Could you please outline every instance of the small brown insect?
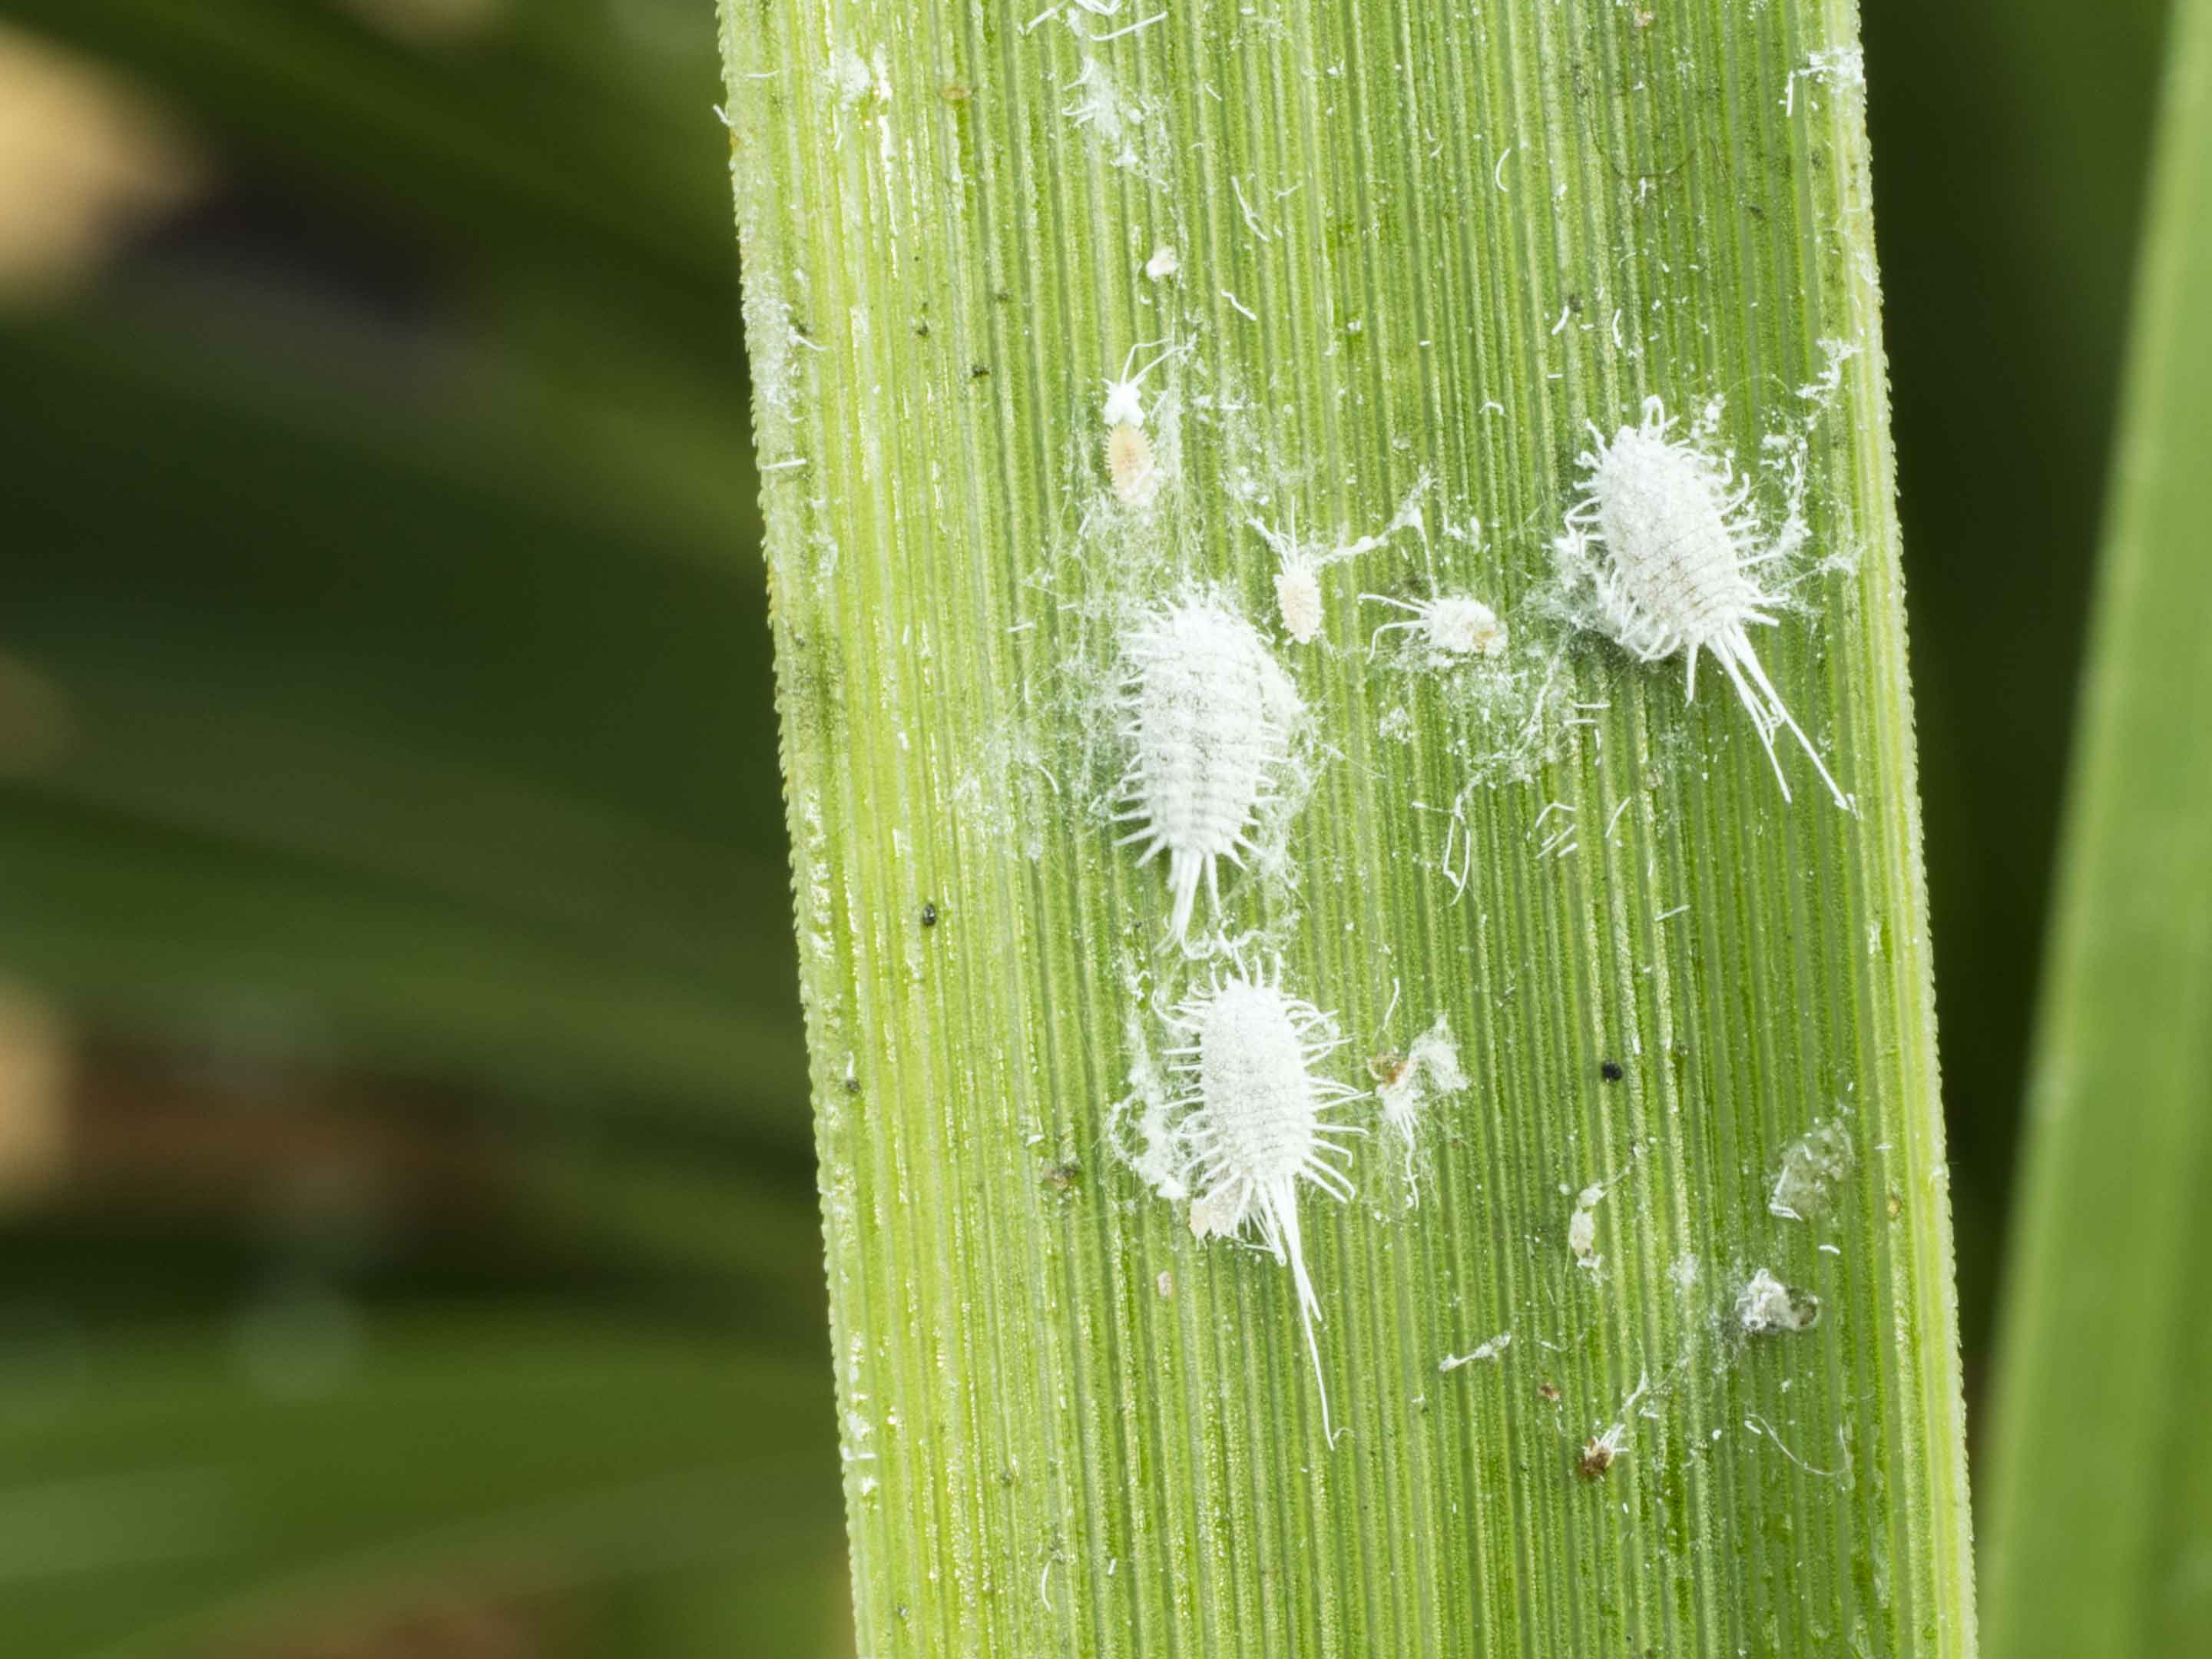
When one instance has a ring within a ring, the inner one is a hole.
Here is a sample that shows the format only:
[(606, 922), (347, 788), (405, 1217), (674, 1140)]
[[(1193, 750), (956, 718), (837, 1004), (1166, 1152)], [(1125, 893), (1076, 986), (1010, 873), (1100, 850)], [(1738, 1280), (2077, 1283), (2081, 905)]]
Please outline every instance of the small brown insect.
[(1588, 1441), (1577, 1459), (1576, 1470), (1582, 1479), (1593, 1481), (1602, 1478), (1614, 1463), (1618, 1452), (1609, 1435), (1593, 1437)]
[(1561, 1398), (1560, 1391), (1555, 1384), (1547, 1379), (1540, 1382), (1538, 1388), (1540, 1397), (1551, 1403), (1558, 1403)]
[(1383, 1089), (1397, 1087), (1406, 1077), (1411, 1064), (1409, 1057), (1402, 1053), (1393, 1051), (1370, 1057), (1366, 1063), (1371, 1079)]

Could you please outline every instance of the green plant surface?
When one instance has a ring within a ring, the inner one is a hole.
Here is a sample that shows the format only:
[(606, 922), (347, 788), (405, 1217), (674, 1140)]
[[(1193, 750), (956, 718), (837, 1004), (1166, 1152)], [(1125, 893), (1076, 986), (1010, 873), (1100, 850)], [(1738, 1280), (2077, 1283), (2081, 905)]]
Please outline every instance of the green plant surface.
[[(1950, 1249), (1854, 9), (1813, 1), (1663, 8), (1065, 7), (1036, 15), (809, 0), (725, 0), (724, 29), (861, 1650), (894, 1653), (1970, 1654), (1973, 1626)], [(1364, 1090), (1439, 1020), (1471, 1082), (1423, 1102), (1406, 1152), (1362, 1103), (1353, 1202), (1305, 1193), (1299, 1215), (1322, 1316), (1310, 1364), (1290, 1274), (1264, 1254), (1194, 1237), (1188, 1210), (1147, 1187), (1173, 1005), (1230, 968), (1162, 948), (1166, 880), (1115, 841), (1123, 641), (1150, 608), (1200, 590), (1257, 623), (1313, 718), (1220, 923), (1336, 1022), (1328, 1076)], [(1653, 395), (1746, 478), (1789, 598), (1757, 648), (1855, 806), (1831, 805), (1802, 752), (1784, 753), (1794, 805), (1711, 663), (1686, 707), (1680, 663), (1642, 664), (1577, 629), (1556, 550), (1594, 422), (1609, 435)], [(1485, 596), (1511, 630), (1503, 658), (1436, 670), (1363, 594)], [(1141, 387), (1158, 494), (1133, 504), (1107, 475), (1103, 391), (1142, 342), (1176, 347)], [(1285, 550), (1321, 559), (1319, 637), (1287, 640), (1274, 606)], [(1820, 1307), (1804, 1329), (1756, 1332), (1739, 1302), (1762, 1268)]]
[(2212, 1407), (2212, 1226), (2203, 1196), (2212, 1171), (2212, 744), (2211, 571), (2203, 556), (2207, 447), (2212, 447), (2212, 323), (2201, 298), (2212, 277), (2212, 5), (2185, 0), (2175, 11), (2157, 161), (2063, 846), (2056, 924), (2030, 1089), (2025, 1180), (2012, 1249), (1992, 1437), (1987, 1538), (1990, 1651), (2000, 1659), (2188, 1652), (2212, 1626), (2212, 1469), (2195, 1427)]

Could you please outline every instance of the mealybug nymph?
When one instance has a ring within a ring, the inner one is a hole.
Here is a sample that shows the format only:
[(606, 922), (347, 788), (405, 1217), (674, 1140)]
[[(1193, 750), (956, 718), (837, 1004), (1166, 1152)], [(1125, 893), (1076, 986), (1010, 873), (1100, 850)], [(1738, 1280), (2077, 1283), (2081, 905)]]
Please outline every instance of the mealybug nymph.
[(1124, 423), (1110, 427), (1106, 438), (1105, 458), (1109, 483), (1116, 499), (1126, 507), (1138, 509), (1150, 504), (1160, 481), (1160, 467), (1149, 439), (1139, 426)]
[(1107, 428), (1105, 456), (1110, 486), (1123, 506), (1134, 509), (1148, 505), (1160, 482), (1160, 467), (1145, 429), (1146, 414), (1139, 387), (1146, 375), (1166, 360), (1188, 348), (1170, 346), (1133, 374), (1129, 371), (1139, 346), (1133, 346), (1125, 359), (1121, 380), (1109, 379), (1101, 416)]
[(1409, 601), (1376, 593), (1362, 593), (1360, 599), (1391, 605), (1409, 613), (1409, 620), (1387, 623), (1377, 628), (1370, 638), (1370, 658), (1382, 634), (1396, 631), (1413, 631), (1433, 659), (1453, 659), (1476, 656), (1494, 657), (1504, 653), (1508, 643), (1507, 628), (1488, 605), (1469, 595), (1443, 594), (1425, 601)]
[(1309, 563), (1286, 564), (1274, 575), (1273, 583), (1279, 614), (1285, 633), (1294, 643), (1310, 644), (1319, 635), (1323, 621), (1322, 599), (1315, 568)]
[(1342, 1202), (1352, 1191), (1340, 1164), (1350, 1153), (1336, 1138), (1358, 1130), (1324, 1121), (1329, 1111), (1358, 1097), (1350, 1086), (1316, 1076), (1314, 1069), (1341, 1041), (1330, 1034), (1328, 1019), (1310, 1003), (1283, 992), (1279, 979), (1251, 978), (1241, 967), (1180, 1005), (1171, 1022), (1194, 1041), (1170, 1052), (1176, 1069), (1193, 1087), (1176, 1105), (1188, 1111), (1184, 1128), (1197, 1180), (1191, 1225), (1200, 1237), (1235, 1235), (1253, 1228), (1263, 1247), (1291, 1271), (1304, 1334), (1320, 1390), (1324, 1433), (1334, 1443), (1314, 1328), (1320, 1309), (1304, 1263), (1297, 1210), (1300, 1184), (1310, 1183)]
[(1686, 653), (1688, 695), (1693, 698), (1698, 653), (1710, 651), (1729, 676), (1775, 769), (1785, 801), (1790, 794), (1774, 748), (1775, 732), (1784, 726), (1798, 739), (1839, 806), (1850, 811), (1849, 802), (1783, 702), (1750, 645), (1747, 629), (1776, 622), (1764, 609), (1779, 601), (1762, 588), (1753, 573), (1774, 555), (1759, 547), (1749, 486), (1687, 441), (1671, 439), (1662, 399), (1646, 398), (1641, 425), (1620, 427), (1609, 444), (1593, 423), (1597, 448), (1580, 453), (1584, 495), (1567, 513), (1562, 557), (1580, 563), (1593, 543), (1605, 551), (1591, 569), (1601, 626), (1625, 648), (1646, 663)]
[(1194, 601), (1152, 613), (1133, 630), (1124, 648), (1130, 673), (1127, 728), (1133, 757), (1121, 785), (1119, 820), (1139, 825), (1123, 842), (1146, 841), (1143, 860), (1165, 851), (1174, 903), (1169, 932), (1178, 942), (1184, 941), (1201, 878), (1218, 908), (1218, 860), (1224, 857), (1241, 865), (1255, 810), (1267, 798), (1273, 774), (1288, 753), (1291, 734), (1303, 708), (1295, 690), (1251, 624), (1212, 601)]

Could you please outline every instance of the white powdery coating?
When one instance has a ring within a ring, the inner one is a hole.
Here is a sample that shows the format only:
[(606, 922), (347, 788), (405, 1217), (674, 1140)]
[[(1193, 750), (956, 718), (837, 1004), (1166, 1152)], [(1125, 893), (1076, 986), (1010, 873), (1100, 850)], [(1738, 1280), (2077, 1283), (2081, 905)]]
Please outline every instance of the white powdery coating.
[(1775, 624), (1765, 608), (1778, 602), (1753, 576), (1773, 555), (1759, 548), (1747, 484), (1736, 484), (1729, 471), (1689, 442), (1671, 438), (1662, 402), (1647, 398), (1641, 425), (1620, 427), (1609, 444), (1594, 426), (1597, 448), (1580, 454), (1585, 494), (1569, 511), (1559, 550), (1565, 566), (1582, 564), (1593, 543), (1604, 550), (1590, 571), (1601, 627), (1625, 648), (1645, 662), (1686, 654), (1687, 694), (1693, 698), (1698, 653), (1711, 653), (1730, 679), (1772, 764), (1785, 800), (1790, 796), (1772, 740), (1786, 726), (1804, 749), (1840, 808), (1850, 804), (1780, 699), (1749, 641), (1748, 627)]
[(1567, 1243), (1578, 1264), (1595, 1276), (1602, 1268), (1603, 1257), (1596, 1251), (1597, 1226), (1595, 1212), (1606, 1195), (1606, 1187), (1601, 1183), (1593, 1183), (1580, 1193), (1568, 1224)]
[(883, 48), (877, 48), (872, 60), (849, 47), (841, 47), (833, 52), (827, 70), (828, 78), (842, 103), (849, 107), (872, 94), (878, 102), (888, 103), (892, 96)]
[(1447, 1355), (1438, 1363), (1439, 1372), (1447, 1373), (1474, 1363), (1496, 1363), (1501, 1360), (1512, 1339), (1511, 1332), (1501, 1333), (1480, 1345), (1467, 1354), (1460, 1356)]
[(1786, 1149), (1767, 1204), (1770, 1213), (1792, 1221), (1809, 1221), (1821, 1212), (1837, 1186), (1850, 1176), (1854, 1164), (1854, 1150), (1847, 1129), (1839, 1121), (1818, 1124)]
[(1747, 1334), (1759, 1335), (1796, 1333), (1808, 1329), (1819, 1322), (1819, 1302), (1794, 1291), (1774, 1277), (1768, 1269), (1759, 1268), (1738, 1294), (1735, 1315)]
[(1375, 1091), (1385, 1125), (1399, 1142), (1404, 1156), (1404, 1172), (1409, 1207), (1419, 1200), (1415, 1171), (1416, 1137), (1421, 1107), (1430, 1099), (1462, 1091), (1470, 1086), (1445, 1014), (1440, 1012), (1435, 1022), (1380, 1079)]
[(1155, 612), (1133, 631), (1125, 650), (1132, 672), (1127, 729), (1133, 760), (1122, 781), (1121, 820), (1139, 825), (1125, 841), (1146, 842), (1141, 862), (1165, 851), (1174, 903), (1169, 932), (1178, 942), (1185, 939), (1201, 879), (1218, 908), (1218, 862), (1253, 848), (1246, 832), (1279, 763), (1287, 756), (1291, 732), (1303, 710), (1296, 692), (1250, 623), (1210, 601), (1195, 601)]
[[(1141, 1022), (1132, 1016), (1125, 1031), (1129, 1051), (1129, 1094), (1114, 1106), (1109, 1115), (1109, 1144), (1121, 1160), (1161, 1197), (1178, 1201), (1188, 1196), (1185, 1181), (1188, 1159), (1178, 1124), (1171, 1086), (1155, 1062)], [(1124, 1138), (1124, 1126), (1132, 1116), (1142, 1149), (1131, 1151)]]
[(1319, 1304), (1304, 1261), (1297, 1206), (1300, 1183), (1310, 1183), (1342, 1202), (1352, 1192), (1341, 1164), (1350, 1153), (1337, 1138), (1357, 1131), (1324, 1121), (1329, 1110), (1358, 1097), (1356, 1090), (1315, 1074), (1314, 1067), (1337, 1046), (1327, 1018), (1314, 1006), (1240, 969), (1179, 1006), (1174, 1024), (1195, 1040), (1170, 1052), (1177, 1070), (1193, 1088), (1176, 1103), (1189, 1111), (1183, 1127), (1199, 1194), (1191, 1209), (1191, 1226), (1201, 1238), (1253, 1231), (1277, 1261), (1291, 1268), (1328, 1435), (1327, 1396), (1312, 1327), (1319, 1319)]

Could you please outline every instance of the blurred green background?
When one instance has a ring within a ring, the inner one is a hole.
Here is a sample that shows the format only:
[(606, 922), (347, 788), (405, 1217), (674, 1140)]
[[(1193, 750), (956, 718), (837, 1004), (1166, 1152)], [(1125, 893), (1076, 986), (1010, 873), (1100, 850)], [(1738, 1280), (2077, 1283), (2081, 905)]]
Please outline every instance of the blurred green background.
[[(839, 1493), (740, 328), (711, 0), (5, 0), (0, 12), (0, 1601), (15, 1655), (674, 1656), (848, 1651)], [(1867, 0), (1864, 10), (1971, 1389), (1980, 1393), (2162, 27), (2160, 3)]]

